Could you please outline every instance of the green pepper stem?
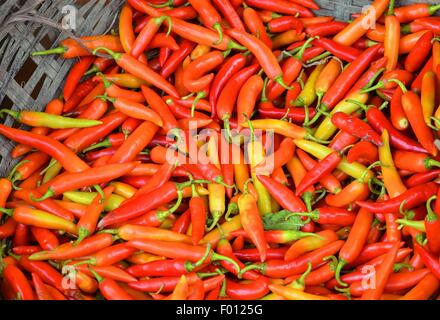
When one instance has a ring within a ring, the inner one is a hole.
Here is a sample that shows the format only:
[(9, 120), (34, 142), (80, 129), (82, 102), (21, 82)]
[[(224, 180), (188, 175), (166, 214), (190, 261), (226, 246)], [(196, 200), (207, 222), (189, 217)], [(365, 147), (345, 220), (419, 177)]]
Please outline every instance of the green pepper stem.
[(78, 237), (76, 241), (74, 242), (74, 246), (78, 246), (82, 241), (90, 235), (90, 231), (87, 228), (81, 227), (78, 230)]
[(313, 220), (315, 221), (319, 219), (319, 212), (317, 209), (309, 212), (292, 212), (285, 217), (285, 220), (287, 220), (292, 216), (302, 216), (309, 217)]
[(295, 283), (303, 287), (305, 286), (305, 278), (309, 275), (312, 270), (312, 265), (311, 261), (308, 261), (308, 265), (307, 269), (301, 276), (301, 277), (296, 280), (295, 279)]
[(407, 226), (412, 227), (419, 231), (424, 232), (426, 232), (425, 225), (423, 220), (417, 221), (413, 221), (405, 219), (397, 219), (396, 222), (403, 226)]
[(313, 63), (317, 61), (319, 61), (326, 58), (332, 54), (328, 51), (325, 51), (325, 52), (307, 61), (307, 64), (309, 64)]
[(406, 93), (408, 91), (405, 86), (400, 80), (396, 79), (391, 79), (387, 81), (389, 82), (393, 82), (397, 84), (401, 89), (403, 93)]
[(122, 56), (122, 54), (120, 53), (116, 53), (113, 51), (105, 47), (98, 47), (92, 51), (92, 52), (95, 56), (98, 51), (103, 51), (110, 55), (114, 60), (118, 61)]
[(266, 102), (268, 101), (267, 94), (267, 86), (269, 79), (267, 76), (264, 80), (263, 85), (262, 91), (261, 94), (260, 102)]
[(394, 10), (395, 0), (390, 0), (389, 6), (388, 10), (387, 15), (390, 16), (394, 15)]
[(83, 153), (86, 153), (95, 149), (103, 147), (107, 148), (108, 147), (112, 147), (112, 145), (109, 139), (108, 138), (98, 143), (96, 143), (87, 148), (83, 150)]
[(430, 6), (428, 10), (429, 10), (429, 14), (432, 15), (437, 11), (440, 10), (440, 4), (436, 4), (438, 5), (434, 5)]
[(105, 279), (102, 277), (95, 271), (89, 266), (88, 267), (89, 270), (97, 280), (100, 283)]
[(370, 80), (361, 90), (361, 92), (370, 88), (380, 75), (387, 69), (384, 68), (382, 68), (376, 72)]
[(33, 194), (31, 192), (29, 196), (30, 196), (31, 201), (36, 202), (40, 202), (50, 198), (54, 196), (55, 194), (55, 192), (49, 187), (45, 194), (39, 198), (34, 198)]
[(335, 278), (339, 284), (343, 286), (347, 286), (348, 284), (342, 281), (340, 277), (340, 272), (341, 274), (342, 269), (346, 264), (347, 263), (344, 259), (340, 259), (336, 267), (335, 272)]
[(429, 157), (426, 157), (424, 161), (425, 168), (427, 169), (431, 169), (433, 167), (440, 167), (440, 162), (433, 159)]
[(61, 46), (59, 47), (53, 48), (48, 50), (38, 51), (33, 52), (31, 55), (34, 56), (39, 56), (55, 54), (65, 54), (63, 53), (67, 52), (67, 48)]
[(234, 188), (234, 185), (230, 185), (226, 184), (223, 180), (223, 177), (221, 176), (219, 176), (214, 179), (215, 183), (217, 183), (227, 188)]
[(185, 264), (185, 268), (187, 272), (191, 272), (192, 271), (196, 268), (200, 266), (206, 261), (209, 256), (209, 255), (211, 252), (211, 245), (212, 244), (208, 243), (206, 250), (204, 254), (197, 262), (193, 263), (189, 262), (191, 261), (186, 261)]
[(201, 91), (200, 93), (199, 91), (193, 101), (191, 108), (191, 117), (194, 117), (195, 110), (196, 106), (199, 101), (200, 100), (206, 97), (206, 93), (205, 91)]
[(238, 213), (238, 205), (236, 203), (232, 202), (231, 201), (228, 205), (227, 211), (225, 215), (225, 219), (226, 221), (230, 221), (231, 220), (230, 215)]
[(256, 263), (258, 264), (251, 264), (241, 269), (241, 270), (237, 275), (237, 276), (240, 280), (245, 272), (252, 270), (256, 270), (263, 271), (264, 269), (264, 265), (260, 263)]
[(223, 39), (223, 33), (221, 25), (218, 22), (213, 25), (212, 26), (213, 29), (217, 31), (219, 38), (219, 39), (212, 44), (217, 45), (218, 45), (222, 43)]
[(149, 7), (150, 6), (154, 8), (158, 8), (173, 7), (173, 0), (169, 0), (161, 4), (157, 4), (149, 3)]
[(244, 46), (240, 45), (232, 40), (228, 42), (227, 50), (231, 50), (234, 49), (242, 51), (248, 51), (248, 48)]
[(312, 37), (307, 40), (300, 48), (298, 52), (295, 54), (294, 58), (295, 58), (301, 61), (303, 57), (303, 55), (309, 44), (316, 39), (319, 39), (319, 37), (315, 36), (317, 37)]
[(229, 115), (223, 118), (223, 124), (225, 131), (227, 142), (230, 143), (232, 142), (232, 135), (230, 125), (229, 119)]
[(283, 79), (283, 74), (279, 74), (281, 75), (276, 76), (273, 80), (279, 84), (285, 89), (287, 90), (291, 90), (292, 88), (292, 87), (286, 84)]
[(225, 261), (231, 263), (236, 269), (238, 274), (241, 270), (240, 267), (237, 262), (233, 259), (229, 257), (222, 255), (219, 254), (215, 252), (213, 252), (211, 259), (211, 261)]
[(428, 199), (426, 203), (427, 214), (425, 218), (426, 221), (429, 222), (433, 222), (437, 220), (439, 218), (436, 212), (433, 211), (431, 207), (431, 204), (433, 200), (437, 199), (437, 197), (438, 196), (434, 195)]
[(9, 216), (12, 216), (13, 212), (13, 209), (1, 208), (0, 207), (0, 212), (5, 214)]
[(5, 113), (11, 116), (15, 119), (19, 119), (20, 115), (20, 112), (7, 109), (2, 109), (1, 111), (0, 109), (0, 114), (3, 113)]

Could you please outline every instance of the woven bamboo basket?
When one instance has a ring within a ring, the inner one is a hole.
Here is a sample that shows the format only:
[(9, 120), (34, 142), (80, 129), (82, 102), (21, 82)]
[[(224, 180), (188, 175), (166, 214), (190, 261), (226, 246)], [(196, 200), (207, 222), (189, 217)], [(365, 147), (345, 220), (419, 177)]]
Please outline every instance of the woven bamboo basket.
[[(49, 101), (61, 93), (65, 77), (73, 61), (67, 61), (57, 56), (31, 57), (32, 51), (43, 50), (58, 46), (59, 41), (69, 36), (68, 32), (54, 26), (59, 25), (66, 13), (66, 6), (73, 6), (77, 8), (76, 15), (76, 29), (71, 31), (75, 36), (98, 34), (117, 28), (117, 15), (125, 0), (0, 0), (0, 107), (16, 110), (42, 110)], [(316, 0), (322, 9), (317, 14), (334, 16), (339, 20), (348, 20), (353, 12), (361, 12), (361, 8), (372, 2), (368, 0)], [(16, 162), (11, 159), (9, 155), (14, 143), (0, 136), (0, 176), (4, 176)], [(397, 0), (397, 5), (419, 2), (439, 3), (438, 1), (420, 0)], [(17, 126), (9, 116), (1, 122), (9, 126)], [(35, 17), (42, 18), (47, 22), (35, 21)]]

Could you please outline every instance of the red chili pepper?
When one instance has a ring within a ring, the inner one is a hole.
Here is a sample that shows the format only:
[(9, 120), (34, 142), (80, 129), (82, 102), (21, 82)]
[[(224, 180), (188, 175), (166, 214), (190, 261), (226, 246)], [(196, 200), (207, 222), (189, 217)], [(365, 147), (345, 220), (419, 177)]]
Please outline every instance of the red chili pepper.
[(414, 187), (409, 189), (400, 195), (391, 199), (382, 202), (372, 203), (374, 202), (357, 201), (356, 204), (371, 211), (375, 213), (377, 212), (382, 213), (386, 212), (389, 213), (398, 213), (400, 207), (402, 211), (403, 210), (411, 209), (427, 201), (431, 196), (435, 195), (437, 191), (436, 186), (434, 183), (431, 182), (424, 185)]
[(84, 98), (96, 87), (98, 83), (92, 78), (90, 78), (78, 84), (78, 85), (75, 90), (72, 94), (70, 98), (65, 103), (63, 108), (63, 112), (68, 112), (75, 109), (83, 99)]
[[(246, 3), (248, 5), (260, 9), (268, 10), (289, 15), (295, 16), (299, 13), (299, 17), (305, 18), (314, 16), (312, 11), (302, 5), (296, 4), (291, 1), (281, 0), (270, 0), (272, 1), (264, 0), (247, 0)], [(304, 4), (304, 1), (300, 1), (296, 3)]]
[(335, 273), (335, 278), (341, 285), (345, 285), (340, 279), (340, 273), (342, 269), (346, 264), (354, 261), (359, 256), (366, 241), (368, 234), (369, 229), (371, 224), (373, 220), (373, 215), (368, 209), (361, 208), (357, 214), (356, 218), (346, 241), (339, 252), (339, 261)]
[(51, 250), (58, 246), (59, 245), (59, 241), (56, 235), (51, 231), (47, 229), (35, 227), (32, 227), (31, 230), (32, 234), (39, 244), (43, 250)]
[(374, 143), (375, 145), (379, 146), (383, 145), (382, 139), (378, 133), (371, 128), (368, 124), (356, 117), (346, 114), (342, 112), (337, 112), (332, 115), (332, 123), (340, 129), (345, 131), (365, 141)]
[[(240, 266), (238, 267), (242, 268), (246, 266), (235, 256), (231, 245), (228, 240), (223, 238), (219, 241), (217, 245), (217, 249), (218, 253), (223, 255), (229, 257), (235, 261)], [(239, 272), (238, 271), (233, 264), (231, 264), (226, 261), (220, 261), (221, 265), (227, 270), (233, 274), (238, 276)], [(248, 271), (241, 275), (240, 273), (240, 275), (242, 278), (250, 280), (254, 280), (260, 277), (260, 276), (257, 272), (253, 271)]]
[[(160, 276), (156, 278), (141, 280), (129, 283), (128, 285), (132, 288), (140, 291), (149, 292), (156, 292), (160, 290), (162, 292), (169, 292), (173, 291), (179, 281), (181, 274), (174, 276), (163, 276), (165, 277)], [(188, 279), (188, 284), (192, 284), (199, 278), (196, 273), (189, 273), (184, 276)]]
[(82, 257), (102, 249), (111, 245), (113, 241), (113, 237), (108, 234), (97, 234), (83, 240), (80, 244), (77, 245), (73, 243), (65, 243), (50, 251), (42, 251), (29, 256), (29, 260), (61, 260), (72, 259)]
[(414, 248), (416, 252), (420, 255), (423, 262), (426, 266), (432, 273), (438, 279), (440, 279), (440, 264), (438, 261), (437, 257), (426, 249), (417, 243), (414, 243)]
[(432, 169), (424, 173), (418, 173), (414, 174), (405, 181), (405, 185), (406, 185), (411, 188), (412, 187), (429, 182), (438, 177), (439, 177), (440, 173), (440, 169)]
[(427, 155), (423, 153), (396, 150), (393, 155), (394, 162), (397, 168), (407, 170), (411, 172), (422, 173), (426, 173), (434, 167), (440, 166), (440, 163)]
[[(306, 33), (311, 36), (318, 36), (323, 37), (337, 34), (341, 31), (347, 26), (347, 22), (334, 21), (329, 22), (317, 23), (306, 27), (305, 30)], [(270, 27), (270, 22), (269, 25)]]
[(77, 223), (78, 232), (78, 236), (77, 243), (79, 243), (85, 238), (93, 234), (96, 228), (97, 223), (99, 219), (99, 216), (103, 210), (106, 199), (108, 199), (113, 192), (115, 188), (113, 186), (109, 186), (104, 189), (102, 195), (98, 193), (98, 195), (94, 198), (92, 202), (88, 207), (85, 213)]
[(437, 5), (431, 5), (428, 3), (416, 3), (404, 6), (396, 8), (394, 13), (398, 18), (401, 23), (409, 22), (416, 19), (429, 16), (434, 14), (440, 7)]
[(438, 17), (429, 17), (425, 18), (415, 19), (414, 24), (422, 26), (423, 29), (431, 31), (438, 35), (439, 33), (440, 35), (440, 24), (437, 18)]
[(315, 40), (311, 43), (326, 50), (330, 52), (337, 57), (343, 60), (343, 61), (352, 62), (359, 58), (361, 51), (355, 48), (350, 47), (339, 44), (329, 39), (324, 38), (315, 39)]
[(225, 83), (224, 87), (218, 97), (216, 104), (216, 113), (218, 118), (224, 121), (224, 125), (226, 130), (228, 130), (229, 123), (235, 103), (239, 93), (240, 89), (243, 85), (251, 76), (257, 72), (259, 68), (259, 64), (254, 64), (239, 71)]
[(269, 281), (266, 277), (261, 277), (247, 284), (241, 283), (226, 279), (226, 291), (227, 295), (233, 299), (246, 300), (253, 300), (258, 299), (269, 293)]
[(34, 293), (30, 284), (21, 270), (17, 266), (11, 265), (7, 265), (3, 270), (4, 281), (7, 281), (16, 295), (19, 300), (34, 300)]
[(33, 201), (37, 198), (42, 197), (42, 194), (34, 190), (22, 189), (15, 192), (14, 196), (25, 201), (36, 208), (53, 214), (66, 220), (73, 221), (74, 217), (72, 213), (65, 209), (59, 206), (55, 201), (51, 199), (47, 199), (42, 201)]
[(0, 227), (0, 239), (4, 239), (9, 237), (15, 233), (16, 228), (17, 224), (15, 220), (11, 217), (12, 218), (8, 218)]
[(402, 87), (402, 91), (404, 91), (402, 98), (402, 106), (404, 111), (408, 118), (410, 124), (418, 140), (423, 147), (430, 153), (435, 156), (438, 152), (437, 148), (434, 144), (434, 138), (431, 130), (426, 124), (424, 120), (423, 112), (421, 103), (419, 97), (414, 92), (410, 91), (405, 92)]
[[(162, 205), (164, 205), (173, 200), (177, 197), (181, 198), (181, 191), (185, 186), (189, 185), (188, 183), (178, 184), (171, 182), (166, 182), (160, 187), (150, 192), (143, 195), (132, 201), (123, 204), (118, 208), (108, 213), (98, 224), (98, 228), (102, 228), (107, 226), (126, 221), (130, 219), (138, 217), (143, 214)], [(169, 212), (164, 212), (165, 216), (169, 215)], [(144, 200), (148, 198), (148, 202)]]
[(95, 168), (92, 168), (86, 171), (79, 173), (67, 173), (58, 176), (49, 182), (49, 185), (46, 192), (42, 197), (35, 201), (41, 201), (54, 196), (59, 195), (65, 192), (88, 186), (96, 185), (110, 181), (126, 174), (135, 168), (140, 163), (136, 162), (128, 162), (130, 163), (115, 164), (111, 164)]
[(288, 187), (281, 184), (269, 177), (264, 175), (257, 175), (258, 179), (280, 205), (287, 210), (293, 212), (303, 212), (307, 210), (302, 200), (291, 191)]
[(349, 90), (353, 82), (357, 80), (371, 63), (377, 54), (381, 47), (379, 44), (365, 50), (365, 51), (343, 71), (323, 97), (322, 102), (328, 109), (332, 109), (345, 95)]
[(51, 156), (61, 163), (66, 170), (72, 172), (80, 172), (88, 169), (90, 167), (85, 163), (80, 158), (64, 145), (57, 141), (50, 138), (38, 135), (17, 129), (9, 128), (3, 125), (0, 125), (0, 134), (14, 141), (32, 146)]
[(170, 18), (167, 16), (151, 18), (139, 33), (137, 37), (132, 46), (130, 53), (133, 57), (138, 58), (145, 50), (148, 46), (159, 29), (164, 21)]
[(419, 92), (421, 91), (422, 81), (424, 76), (428, 71), (432, 70), (433, 66), (433, 57), (430, 57), (430, 58), (426, 63), (422, 69), (421, 69), (416, 77), (413, 81), (411, 85), (411, 90), (415, 92)]
[(40, 246), (22, 245), (20, 246), (14, 246), (12, 250), (15, 253), (13, 254), (22, 255), (28, 255), (41, 251), (41, 247)]
[(53, 298), (49, 291), (42, 280), (37, 274), (33, 273), (32, 274), (32, 280), (36, 293), (38, 300), (53, 300)]
[(53, 267), (49, 263), (41, 261), (34, 261), (30, 260), (27, 256), (20, 256), (18, 259), (18, 263), (20, 267), (27, 271), (31, 273), (36, 273), (46, 283), (52, 286), (61, 291), (66, 291), (63, 287), (63, 276)]
[[(326, 174), (319, 180), (320, 184), (330, 191), (331, 193), (336, 194), (341, 188), (341, 184), (337, 178), (334, 175), (330, 174)], [(317, 164), (318, 166), (318, 162), (310, 157), (307, 153), (302, 150), (298, 148), (296, 150), (298, 157), (306, 170), (312, 170)], [(296, 184), (297, 186), (300, 182)]]
[(288, 262), (281, 260), (269, 260), (264, 263), (249, 266), (242, 269), (241, 273), (253, 269), (259, 269), (262, 273), (264, 275), (271, 278), (285, 278), (297, 274), (299, 274), (306, 271), (310, 262), (314, 266), (321, 264), (325, 257), (333, 255), (338, 252), (344, 243), (344, 241), (340, 240), (328, 244), (315, 251), (306, 254), (298, 258)]
[(206, 222), (207, 212), (204, 200), (195, 194), (191, 199), (189, 204), (191, 215), (192, 231), (191, 236), (193, 245), (197, 245), (203, 237), (205, 233), (205, 228)]
[(236, 270), (241, 270), (234, 260), (216, 253), (211, 249), (209, 245), (206, 248), (202, 246), (194, 246), (178, 242), (168, 242), (149, 239), (150, 240), (139, 240), (135, 239), (127, 242), (129, 246), (142, 250), (146, 252), (175, 259), (184, 259), (194, 263), (195, 267), (205, 262), (207, 263), (211, 261), (224, 260), (229, 262), (236, 266)]
[(390, 142), (392, 146), (401, 150), (411, 151), (418, 152), (425, 152), (427, 151), (423, 148), (416, 142), (401, 133), (393, 127), (391, 123), (387, 120), (386, 116), (376, 107), (370, 107), (366, 113), (369, 124), (376, 130), (381, 133), (385, 130), (387, 130), (390, 136)]
[(262, 41), (255, 37), (245, 32), (241, 31), (237, 29), (230, 29), (226, 31), (235, 39), (250, 50), (255, 56), (258, 61), (268, 77), (274, 81), (278, 83), (284, 87), (287, 87), (283, 80), (283, 73), (277, 59), (271, 50)]
[(378, 150), (376, 146), (369, 142), (365, 141), (360, 141), (353, 146), (349, 151), (346, 158), (349, 163), (358, 162), (365, 165), (369, 165), (373, 163), (378, 160)]
[(267, 23), (268, 28), (270, 32), (274, 33), (278, 33), (287, 31), (293, 29), (299, 34), (303, 31), (304, 24), (303, 23), (300, 19), (292, 16), (282, 16), (273, 19)]
[(306, 188), (318, 182), (324, 177), (326, 176), (334, 170), (341, 160), (340, 155), (336, 152), (332, 152), (317, 164), (310, 170), (307, 173), (296, 188), (296, 195), (300, 195), (304, 192)]
[(77, 62), (70, 70), (67, 76), (65, 84), (63, 90), (63, 95), (66, 102), (71, 97), (77, 87), (80, 80), (93, 63), (95, 59), (94, 57), (84, 57)]
[(108, 300), (134, 300), (115, 280), (108, 278), (104, 278), (100, 276), (97, 272), (90, 268), (90, 270), (98, 281), (100, 291), (104, 297)]
[(141, 62), (137, 60), (133, 57), (125, 53), (117, 53), (105, 47), (99, 47), (94, 51), (102, 50), (111, 55), (118, 65), (129, 73), (149, 83), (150, 83), (164, 91), (173, 96), (178, 96), (176, 89), (160, 75), (155, 72), (146, 65)]
[(421, 68), (425, 60), (428, 56), (431, 50), (432, 45), (431, 43), (433, 36), (433, 32), (426, 32), (417, 42), (413, 49), (409, 53), (405, 60), (405, 69), (411, 72), (415, 72)]
[(231, 27), (239, 29), (244, 31), (245, 29), (240, 17), (233, 4), (234, 0), (228, 1), (230, 0), (213, 0), (214, 5), (217, 7)]
[(167, 61), (165, 65), (161, 69), (160, 73), (164, 78), (168, 78), (171, 74), (175, 72), (180, 63), (188, 56), (195, 46), (195, 43), (185, 39), (180, 43), (178, 50), (174, 51)]
[(201, 91), (207, 87), (211, 83), (214, 78), (214, 74), (212, 73), (206, 74), (221, 64), (224, 60), (225, 56), (222, 52), (218, 51), (212, 51), (194, 60), (184, 69), (183, 76), (183, 83), (186, 89), (191, 92), (197, 92)]
[(81, 37), (81, 46), (76, 39), (70, 38), (61, 41), (61, 46), (59, 47), (43, 51), (37, 51), (32, 53), (32, 56), (37, 56), (53, 54), (62, 54), (64, 59), (71, 59), (71, 58), (87, 56), (91, 55), (93, 53), (91, 51), (99, 47), (107, 47), (111, 50), (117, 52), (123, 52), (124, 50), (121, 44), (118, 36), (108, 35), (99, 35), (95, 36), (89, 36)]
[(428, 241), (428, 248), (432, 253), (437, 254), (440, 252), (440, 237), (439, 233), (440, 229), (440, 218), (439, 220), (440, 205), (439, 200), (436, 200), (434, 210), (432, 210), (431, 205), (431, 201), (434, 199), (438, 199), (439, 193), (438, 191), (436, 197), (432, 197), (427, 201), (426, 206), (427, 210), (427, 214), (425, 217), (424, 224)]
[[(256, 10), (249, 7), (245, 7), (243, 11), (243, 19), (249, 31), (255, 36), (261, 40), (270, 48), (272, 47), (272, 41), (267, 34), (266, 29), (261, 19)], [(237, 28), (242, 31), (245, 31), (244, 26), (243, 28)]]
[(238, 200), (238, 204), (240, 219), (242, 225), (246, 233), (250, 238), (257, 248), (260, 253), (261, 262), (265, 262), (266, 258), (267, 242), (264, 233), (264, 228), (262, 220), (258, 208), (256, 199), (252, 195), (247, 192), (247, 186), (245, 183), (245, 192), (240, 196)]

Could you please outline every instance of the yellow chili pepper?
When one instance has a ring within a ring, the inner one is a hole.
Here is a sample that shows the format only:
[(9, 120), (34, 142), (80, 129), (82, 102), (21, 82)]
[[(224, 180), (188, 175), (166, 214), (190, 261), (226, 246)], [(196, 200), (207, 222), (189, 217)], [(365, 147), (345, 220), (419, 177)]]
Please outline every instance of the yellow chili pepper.
[(334, 126), (331, 120), (331, 115), (337, 112), (343, 112), (347, 114), (351, 114), (361, 107), (357, 104), (347, 100), (353, 100), (363, 104), (367, 102), (368, 98), (368, 94), (364, 93), (355, 92), (347, 96), (343, 101), (339, 102), (331, 112), (329, 117), (326, 117), (321, 123), (315, 132), (314, 137), (321, 140), (328, 140), (336, 131), (338, 127)]
[(433, 71), (429, 71), (424, 74), (422, 81), (421, 96), (421, 101), (424, 119), (427, 124), (431, 123), (431, 117), (433, 113), (435, 105), (436, 99), (436, 85), (437, 79), (436, 75)]
[(198, 44), (192, 51), (190, 55), (192, 61), (200, 57), (205, 55), (210, 52), (211, 48), (211, 47), (206, 45), (200, 44)]
[[(213, 229), (216, 225), (221, 217), (225, 213), (226, 207), (226, 191), (224, 186), (220, 184), (214, 183), (208, 184), (209, 196), (209, 209), (213, 219), (212, 223), (208, 229), (208, 231)], [(220, 169), (216, 140), (216, 136), (212, 136), (208, 143), (208, 156), (211, 163)]]
[(130, 185), (125, 183), (116, 181), (109, 184), (115, 187), (115, 188), (113, 192), (116, 194), (121, 196), (125, 198), (131, 198), (137, 191), (137, 189)]
[(240, 217), (241, 216), (237, 215), (220, 225), (220, 228), (217, 228), (206, 234), (202, 240), (201, 239), (201, 244), (205, 244), (209, 243), (212, 245), (214, 245), (224, 236), (222, 235), (226, 236), (232, 232), (233, 232), (242, 228), (241, 224)]
[(256, 175), (254, 170), (257, 165), (265, 160), (265, 153), (263, 144), (254, 137), (253, 133), (250, 140), (247, 145), (247, 153), (251, 168), (251, 174), (253, 181), (254, 186), (258, 195), (257, 203), (260, 214), (264, 215), (272, 212), (271, 201), (271, 196), (267, 190), (259, 180)]
[(322, 98), (340, 74), (342, 70), (341, 66), (342, 66), (341, 62), (337, 59), (333, 58), (326, 64), (319, 76), (315, 84), (315, 91), (318, 98), (318, 102), (317, 105), (319, 106)]
[(389, 135), (387, 130), (382, 131), (382, 136), (383, 146), (378, 147), (379, 159), (381, 164), (382, 178), (383, 182), (388, 194), (391, 198), (395, 197), (401, 194), (407, 190), (407, 189), (401, 180), (400, 176), (394, 164), (389, 142)]
[[(364, 178), (363, 182), (366, 183), (373, 177), (373, 173), (369, 169), (366, 175), (365, 172), (368, 169), (360, 163), (356, 162), (349, 163), (345, 157), (343, 157), (337, 168), (343, 172), (356, 179), (361, 178), (364, 173), (365, 175)], [(321, 160), (334, 151), (334, 150), (330, 148), (315, 142), (302, 139), (295, 139), (294, 142), (296, 146), (308, 153)]]
[(289, 30), (279, 34), (272, 39), (272, 48), (275, 49), (289, 45), (295, 42), (304, 40), (306, 34), (302, 33), (297, 33), (296, 30)]
[(315, 88), (317, 80), (319, 79), (320, 75), (326, 65), (322, 64), (321, 65), (317, 65), (310, 75), (301, 92), (297, 98), (294, 104), (296, 106), (307, 107), (311, 105), (315, 100), (317, 96)]

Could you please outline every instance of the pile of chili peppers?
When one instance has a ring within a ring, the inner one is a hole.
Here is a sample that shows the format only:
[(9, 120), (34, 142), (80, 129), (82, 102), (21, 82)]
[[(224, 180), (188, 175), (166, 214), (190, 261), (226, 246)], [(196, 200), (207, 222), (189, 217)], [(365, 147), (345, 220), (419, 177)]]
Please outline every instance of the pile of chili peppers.
[(27, 131), (0, 125), (0, 134), (17, 143), (10, 156), (20, 160), (7, 177), (0, 179), (1, 297), (26, 300), (105, 299), (127, 300), (306, 299), (438, 299), (440, 282), (440, 204), (438, 138), (440, 126), (440, 18), (433, 15), (440, 5), (416, 4), (394, 8), (394, 1), (374, 0), (368, 12), (355, 15), (350, 23), (337, 21), (330, 16), (314, 16), (319, 7), (311, 0), (127, 0), (119, 14), (119, 34), (97, 35), (63, 40), (58, 48), (33, 53), (36, 60), (53, 53), (75, 61), (64, 83), (63, 96), (50, 101), (44, 112), (1, 110), (2, 114), (32, 128)]

